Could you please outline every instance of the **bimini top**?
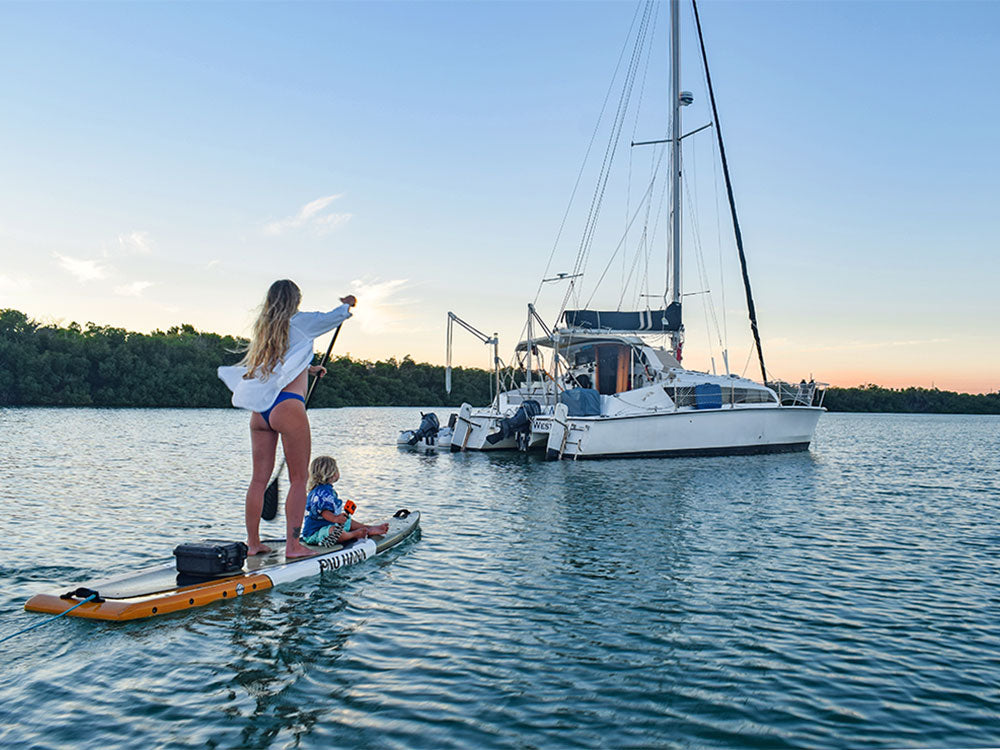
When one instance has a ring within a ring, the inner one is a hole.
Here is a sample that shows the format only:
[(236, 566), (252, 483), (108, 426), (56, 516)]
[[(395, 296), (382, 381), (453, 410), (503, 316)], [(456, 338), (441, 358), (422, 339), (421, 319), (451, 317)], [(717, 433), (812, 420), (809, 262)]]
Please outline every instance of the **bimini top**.
[(567, 326), (572, 328), (611, 332), (672, 332), (679, 331), (681, 327), (681, 303), (673, 302), (666, 309), (629, 312), (618, 311), (566, 310), (563, 316)]

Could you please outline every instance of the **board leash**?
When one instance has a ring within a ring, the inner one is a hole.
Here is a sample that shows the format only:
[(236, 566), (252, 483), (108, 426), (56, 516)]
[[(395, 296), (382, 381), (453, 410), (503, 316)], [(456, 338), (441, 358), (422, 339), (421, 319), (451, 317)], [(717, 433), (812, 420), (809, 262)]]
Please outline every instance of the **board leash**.
[(27, 632), (53, 621), (65, 615), (80, 606), (97, 598), (98, 593), (94, 592), (90, 596), (71, 607), (56, 615), (40, 622), (34, 624), (30, 626), (0, 639), (0, 643)]

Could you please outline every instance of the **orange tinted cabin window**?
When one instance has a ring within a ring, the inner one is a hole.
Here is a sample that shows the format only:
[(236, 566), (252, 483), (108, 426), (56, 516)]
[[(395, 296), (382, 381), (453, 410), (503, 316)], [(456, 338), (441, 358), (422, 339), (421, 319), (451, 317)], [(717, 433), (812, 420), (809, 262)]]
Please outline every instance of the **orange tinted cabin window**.
[(630, 347), (618, 344), (605, 344), (596, 346), (596, 387), (601, 394), (610, 395), (630, 389)]

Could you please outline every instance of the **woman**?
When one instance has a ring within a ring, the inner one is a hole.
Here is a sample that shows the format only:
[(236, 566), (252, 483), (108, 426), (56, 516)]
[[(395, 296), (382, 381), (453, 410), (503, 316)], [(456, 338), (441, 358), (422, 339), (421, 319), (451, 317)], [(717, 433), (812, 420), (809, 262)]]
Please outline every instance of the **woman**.
[(280, 280), (272, 283), (253, 329), (253, 336), (245, 356), (237, 366), (218, 367), (218, 375), (233, 392), (232, 405), (253, 411), (250, 420), (253, 474), (246, 496), (246, 521), (248, 554), (255, 555), (271, 551), (260, 541), (259, 526), (264, 493), (274, 467), (277, 442), (280, 435), (287, 465), (290, 484), (285, 506), (286, 528), (286, 559), (315, 554), (298, 540), (305, 510), (311, 440), (310, 427), (305, 408), (305, 397), (309, 374), (325, 375), (326, 369), (312, 365), (315, 338), (334, 329), (351, 315), (349, 310), (357, 303), (353, 294), (341, 298), (342, 305), (329, 312), (298, 312), (302, 292), (291, 280)]

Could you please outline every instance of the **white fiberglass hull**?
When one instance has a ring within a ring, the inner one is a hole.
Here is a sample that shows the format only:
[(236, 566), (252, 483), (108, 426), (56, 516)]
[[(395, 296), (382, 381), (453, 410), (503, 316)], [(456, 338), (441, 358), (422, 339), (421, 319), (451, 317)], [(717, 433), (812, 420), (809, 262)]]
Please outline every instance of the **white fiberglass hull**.
[(450, 446), (452, 435), (452, 430), (446, 427), (440, 429), (437, 435), (432, 437), (421, 439), (416, 442), (411, 444), (410, 440), (414, 437), (415, 432), (412, 430), (401, 431), (397, 441), (397, 446), (402, 449), (407, 450), (423, 451), (448, 450)]
[(653, 457), (748, 454), (808, 450), (818, 420), (824, 409), (818, 407), (772, 406), (673, 411), (638, 415), (566, 417), (562, 405), (554, 417), (540, 420), (540, 427), (548, 432), (547, 457), (551, 459), (566, 458)]
[[(514, 436), (504, 438), (495, 443), (488, 442), (487, 437), (500, 431), (500, 422), (511, 415), (501, 414), (490, 408), (473, 410), (469, 404), (463, 404), (458, 414), (451, 439), (450, 446), (452, 452), (475, 451), (514, 450), (520, 449)], [(544, 448), (548, 435), (532, 431), (528, 448)]]
[(507, 438), (495, 444), (491, 444), (486, 440), (487, 436), (497, 431), (502, 416), (490, 408), (473, 410), (469, 404), (463, 404), (458, 414), (452, 436), (450, 447), (452, 452), (495, 450), (509, 450), (517, 448), (513, 438)]

